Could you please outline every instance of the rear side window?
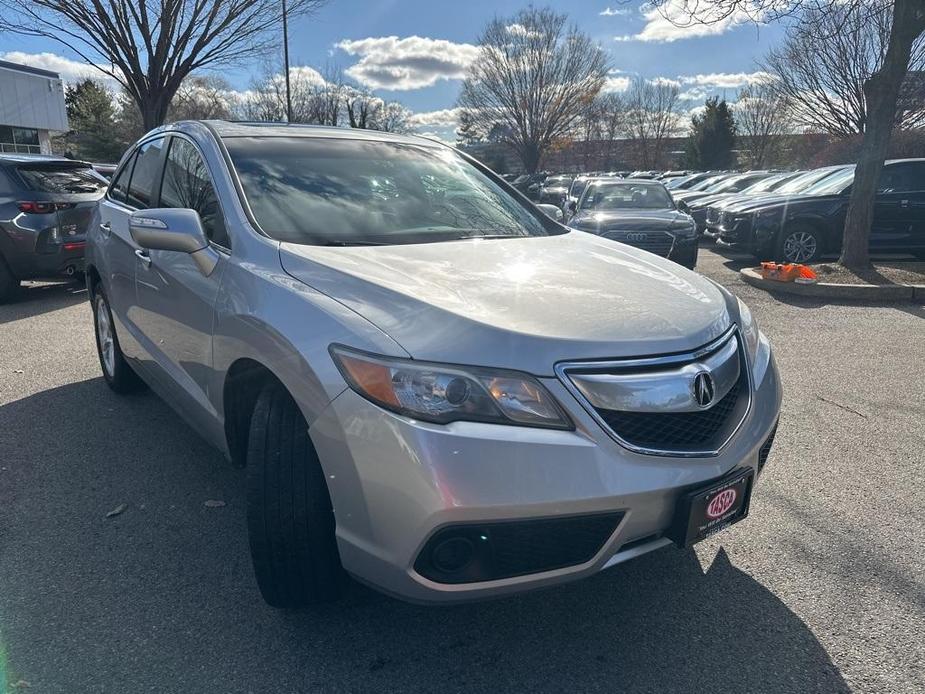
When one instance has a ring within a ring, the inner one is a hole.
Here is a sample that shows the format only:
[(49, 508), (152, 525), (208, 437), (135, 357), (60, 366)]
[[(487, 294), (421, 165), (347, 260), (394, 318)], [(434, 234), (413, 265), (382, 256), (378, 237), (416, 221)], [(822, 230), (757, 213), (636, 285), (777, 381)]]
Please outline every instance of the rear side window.
[(133, 152), (129, 158), (113, 180), (110, 186), (108, 195), (113, 200), (123, 203), (127, 202), (128, 184), (136, 156), (137, 155)]
[(98, 193), (103, 191), (107, 184), (91, 167), (79, 165), (59, 164), (37, 164), (21, 165), (17, 167), (17, 171), (24, 183), (26, 189), (31, 192), (76, 194), (83, 193)]
[(151, 207), (155, 202), (162, 170), (162, 156), (164, 144), (164, 139), (160, 138), (144, 144), (139, 148), (129, 185), (127, 204), (140, 209)]
[(194, 209), (198, 212), (206, 235), (209, 240), (226, 248), (230, 248), (230, 243), (225, 227), (222, 213), (215, 190), (206, 167), (196, 147), (181, 137), (173, 137), (168, 152), (159, 203), (161, 207)]

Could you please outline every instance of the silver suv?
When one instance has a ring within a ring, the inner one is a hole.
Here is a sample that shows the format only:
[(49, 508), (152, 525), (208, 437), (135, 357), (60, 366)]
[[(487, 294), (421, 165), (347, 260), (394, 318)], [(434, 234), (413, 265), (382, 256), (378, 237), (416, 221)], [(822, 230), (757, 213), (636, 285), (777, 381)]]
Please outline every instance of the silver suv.
[(256, 576), (265, 600), (276, 606), (297, 606), (337, 597), (348, 573), (393, 595), (416, 601), (455, 601), (501, 595), (580, 578), (671, 543), (683, 548), (745, 517), (754, 485), (768, 455), (779, 413), (782, 390), (770, 346), (743, 303), (705, 278), (650, 253), (561, 226), (475, 160), (430, 140), (357, 130), (187, 121), (150, 132), (124, 157), (92, 224), (87, 251), (87, 274), (103, 375), (112, 389), (123, 394), (147, 383), (235, 464), (247, 467), (249, 536)]

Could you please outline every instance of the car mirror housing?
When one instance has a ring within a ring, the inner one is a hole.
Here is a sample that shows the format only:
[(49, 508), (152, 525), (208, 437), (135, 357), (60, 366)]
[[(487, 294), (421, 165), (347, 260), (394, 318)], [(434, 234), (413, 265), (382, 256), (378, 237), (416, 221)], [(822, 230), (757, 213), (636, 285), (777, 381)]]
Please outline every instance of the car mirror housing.
[(190, 255), (204, 275), (210, 275), (218, 261), (218, 254), (212, 250), (205, 234), (199, 214), (194, 209), (178, 208), (157, 208), (136, 211), (129, 217), (129, 229), (134, 242), (145, 249), (186, 253)]
[(558, 207), (551, 204), (538, 204), (537, 206), (544, 214), (560, 223), (563, 219), (563, 211)]

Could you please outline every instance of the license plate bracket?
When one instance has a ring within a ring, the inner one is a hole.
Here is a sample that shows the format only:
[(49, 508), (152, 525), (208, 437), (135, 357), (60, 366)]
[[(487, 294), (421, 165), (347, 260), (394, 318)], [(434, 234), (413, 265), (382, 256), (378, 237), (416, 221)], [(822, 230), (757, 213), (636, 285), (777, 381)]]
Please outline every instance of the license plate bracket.
[(746, 518), (748, 514), (754, 476), (754, 471), (750, 468), (741, 468), (734, 471), (720, 480), (682, 494), (678, 501), (672, 526), (667, 536), (677, 545), (683, 548), (688, 547)]

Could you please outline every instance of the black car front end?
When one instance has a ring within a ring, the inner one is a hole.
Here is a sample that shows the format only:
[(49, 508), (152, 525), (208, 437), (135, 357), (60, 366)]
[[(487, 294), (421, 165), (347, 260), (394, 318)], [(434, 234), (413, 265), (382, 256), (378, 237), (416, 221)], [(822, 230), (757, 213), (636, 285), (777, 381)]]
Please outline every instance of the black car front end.
[(672, 260), (691, 269), (695, 267), (698, 256), (698, 241), (695, 223), (689, 216), (675, 213), (660, 218), (646, 217), (635, 219), (613, 220), (596, 218), (579, 214), (568, 223), (571, 228), (596, 234), (602, 237), (638, 248)]

